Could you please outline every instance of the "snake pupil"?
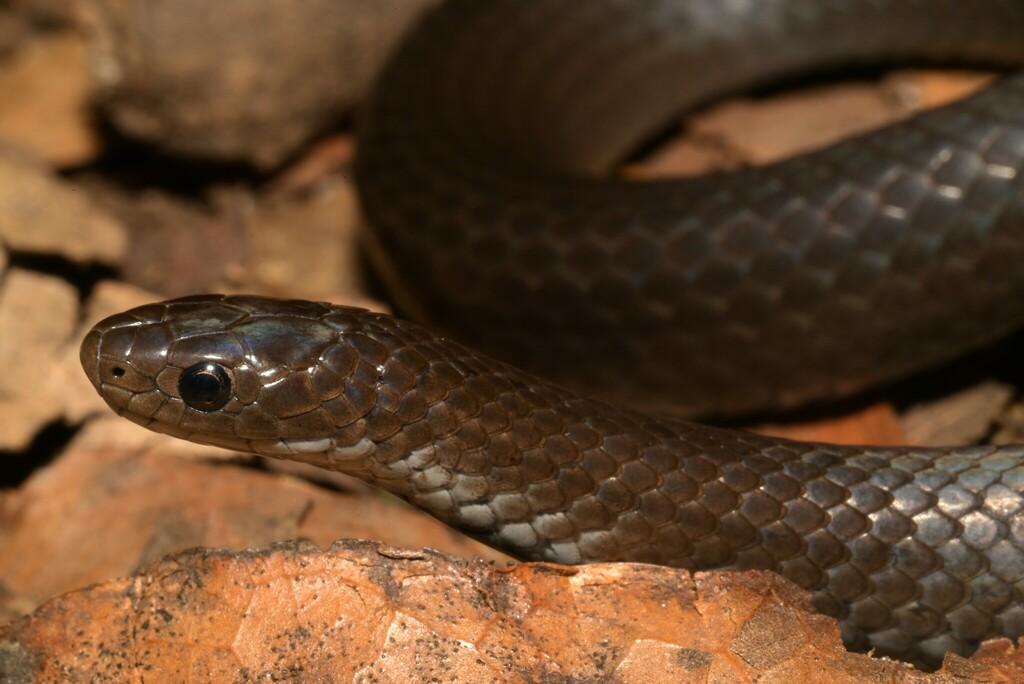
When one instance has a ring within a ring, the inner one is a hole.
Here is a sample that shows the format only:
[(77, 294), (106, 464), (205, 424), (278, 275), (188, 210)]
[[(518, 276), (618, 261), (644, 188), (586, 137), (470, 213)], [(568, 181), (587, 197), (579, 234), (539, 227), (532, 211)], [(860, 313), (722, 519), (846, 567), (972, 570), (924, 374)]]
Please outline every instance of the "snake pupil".
[(178, 385), (179, 395), (186, 405), (198, 411), (209, 412), (222, 408), (229, 400), (232, 394), (230, 377), (226, 370), (221, 365), (211, 362), (200, 362), (186, 369), (180, 377)]

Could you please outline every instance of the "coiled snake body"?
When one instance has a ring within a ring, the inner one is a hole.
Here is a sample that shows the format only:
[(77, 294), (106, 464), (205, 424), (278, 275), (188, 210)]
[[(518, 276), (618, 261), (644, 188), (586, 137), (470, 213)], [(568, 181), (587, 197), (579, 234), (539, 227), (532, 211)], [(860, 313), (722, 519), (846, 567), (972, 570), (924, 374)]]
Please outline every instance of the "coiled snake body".
[(852, 63), (964, 60), (1024, 65), (1024, 4), (1011, 0), (736, 0), (458, 1), (445, 3), (400, 47), (366, 110), (356, 169), (371, 255), (406, 311), (544, 377), (640, 406), (677, 412), (741, 412), (848, 392), (922, 366), (1004, 331), (1021, 318), (1024, 248), (1020, 230), (1024, 173), (1024, 79), (1011, 76), (971, 99), (826, 149), (771, 166), (681, 181), (629, 183), (598, 175), (680, 108), (788, 74)]
[[(366, 113), (357, 178), (370, 224), (369, 251), (407, 306), (488, 347), (585, 389), (604, 388), (632, 403), (661, 408), (737, 410), (796, 402), (904, 373), (1016, 326), (1023, 312), (1024, 77), (1011, 75), (966, 101), (780, 165), (685, 181), (624, 185), (595, 175), (669, 111), (720, 92), (807, 66), (894, 59), (1024, 61), (1024, 4), (1010, 1), (626, 0), (574, 3), (557, 0), (452, 0), (430, 15), (397, 53)], [(933, 664), (947, 651), (968, 652), (987, 636), (1024, 634), (1024, 534), (1017, 520), (1024, 505), (1024, 447), (889, 449), (797, 443), (652, 416), (593, 400), (398, 319), (344, 307), (249, 297), (204, 296), (143, 307), (103, 320), (82, 343), (82, 363), (96, 388), (119, 414), (159, 432), (268, 456), (297, 459), (358, 475), (514, 556), (568, 563), (623, 559), (697, 568), (771, 568), (813, 591), (817, 608), (839, 618), (850, 645)]]

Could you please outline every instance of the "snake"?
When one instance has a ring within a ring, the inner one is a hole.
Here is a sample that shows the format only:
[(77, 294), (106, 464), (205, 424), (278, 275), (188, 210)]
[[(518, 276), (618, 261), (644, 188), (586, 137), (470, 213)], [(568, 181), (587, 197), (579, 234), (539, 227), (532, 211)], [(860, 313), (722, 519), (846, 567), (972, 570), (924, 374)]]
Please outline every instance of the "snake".
[(968, 654), (988, 637), (1024, 635), (1024, 445), (941, 448), (846, 446), (793, 441), (691, 422), (686, 414), (791, 406), (910, 373), (1013, 330), (1024, 314), (1024, 76), (1010, 73), (965, 99), (779, 163), (684, 179), (628, 183), (608, 171), (672, 113), (738, 89), (763, 86), (791, 74), (884, 63), (983, 63), (1006, 68), (1024, 61), (1024, 4), (1013, 0), (590, 0), (448, 0), (425, 16), (387, 63), (362, 114), (355, 178), (366, 219), (365, 251), (403, 311), (434, 326), (340, 305), (252, 296), (201, 295), (138, 307), (99, 322), (81, 343), (81, 362), (95, 389), (118, 414), (159, 433), (269, 457), (299, 460), (357, 476), (516, 558), (569, 564), (626, 560), (681, 568), (772, 569), (810, 591), (815, 609), (837, 618), (846, 645), (935, 667), (947, 652)]

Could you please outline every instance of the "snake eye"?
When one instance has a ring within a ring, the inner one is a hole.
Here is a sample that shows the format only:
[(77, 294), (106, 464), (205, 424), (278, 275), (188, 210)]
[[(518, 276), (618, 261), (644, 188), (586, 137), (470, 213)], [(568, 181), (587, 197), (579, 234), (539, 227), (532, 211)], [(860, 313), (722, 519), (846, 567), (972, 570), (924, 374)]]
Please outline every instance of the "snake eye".
[(211, 412), (220, 409), (228, 402), (232, 395), (231, 378), (226, 370), (221, 365), (211, 362), (200, 362), (184, 370), (179, 378), (178, 387), (179, 397), (190, 407), (201, 412)]

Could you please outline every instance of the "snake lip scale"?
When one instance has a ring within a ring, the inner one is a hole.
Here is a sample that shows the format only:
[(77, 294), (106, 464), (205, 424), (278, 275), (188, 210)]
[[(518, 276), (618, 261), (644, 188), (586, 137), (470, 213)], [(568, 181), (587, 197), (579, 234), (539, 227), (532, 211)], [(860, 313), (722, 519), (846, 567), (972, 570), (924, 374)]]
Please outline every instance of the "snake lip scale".
[(638, 561), (688, 568), (768, 568), (811, 590), (816, 609), (838, 618), (847, 645), (935, 667), (946, 652), (970, 653), (986, 637), (1024, 635), (1024, 446), (960, 448), (880, 448), (801, 443), (704, 426), (664, 414), (729, 413), (788, 406), (855, 391), (951, 357), (1019, 326), (1024, 310), (1024, 73), (1009, 74), (966, 99), (777, 164), (690, 179), (629, 184), (606, 175), (611, 165), (662, 121), (690, 105), (797, 71), (879, 62), (1024, 64), (1024, 4), (1018, 0), (759, 0), (753, 3), (712, 0), (446, 0), (403, 40), (362, 112), (355, 178), (367, 225), (365, 249), (397, 302), (445, 334), (384, 315), (323, 303), (209, 295), (144, 306), (101, 321), (82, 342), (82, 364), (98, 392), (122, 417), (177, 437), (351, 473), (404, 498), (448, 524), (520, 558), (561, 562)]
[(397, 318), (339, 305), (211, 294), (143, 306), (101, 321), (83, 340), (80, 360), (95, 388), (117, 413), (150, 429), (194, 441), (272, 457), (299, 460), (355, 475), (402, 497), (446, 523), (519, 558), (560, 562), (637, 561), (689, 568), (768, 568), (811, 590), (816, 608), (838, 618), (847, 644), (935, 666), (946, 651), (969, 652), (988, 636), (1019, 636), (1024, 628), (1024, 538), (1017, 520), (1024, 505), (1024, 447), (928, 448), (879, 448), (800, 443), (644, 414), (583, 397)]

